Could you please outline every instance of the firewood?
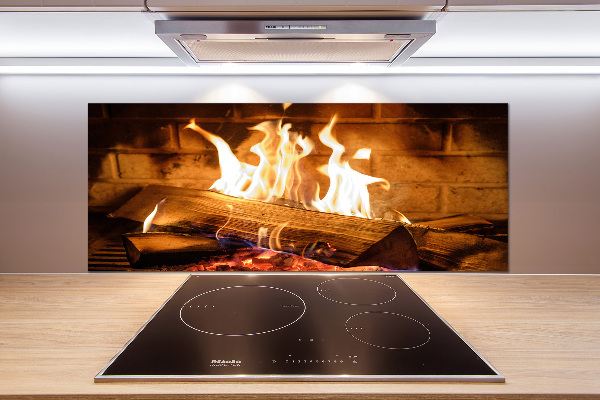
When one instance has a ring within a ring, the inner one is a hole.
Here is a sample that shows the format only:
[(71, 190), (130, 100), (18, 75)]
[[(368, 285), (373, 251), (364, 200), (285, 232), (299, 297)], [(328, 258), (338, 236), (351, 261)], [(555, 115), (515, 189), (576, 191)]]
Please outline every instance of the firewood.
[[(165, 198), (164, 209), (153, 223), (165, 226), (172, 226), (191, 232), (217, 233), (220, 237), (240, 238), (263, 247), (273, 246), (275, 250), (284, 250), (330, 264), (345, 266), (375, 265), (395, 269), (416, 269), (419, 258), (426, 269), (457, 271), (508, 271), (508, 247), (506, 243), (478, 236), (432, 228), (415, 224), (404, 225), (397, 222), (365, 219), (318, 212), (232, 197), (208, 191), (151, 185), (145, 188), (111, 216), (143, 221), (156, 205)], [(267, 234), (262, 236), (258, 233), (261, 227)]]
[(447, 231), (466, 233), (489, 239), (508, 243), (508, 236), (506, 226), (507, 221), (498, 221), (494, 223), (476, 216), (465, 214), (417, 223), (417, 225), (432, 228), (443, 229)]
[(148, 233), (129, 233), (123, 235), (123, 242), (127, 255), (128, 260), (132, 267), (150, 269), (162, 266), (168, 266), (194, 263), (212, 256), (226, 254), (231, 254), (243, 248), (249, 248), (250, 246), (240, 241), (224, 240), (220, 241), (213, 237), (208, 237), (200, 235), (166, 232), (152, 232)]
[(293, 253), (329, 264), (347, 267), (373, 265), (395, 269), (410, 270), (418, 268), (418, 258), (416, 245), (404, 224), (392, 221), (376, 220), (320, 212), (228, 196), (210, 191), (165, 186), (149, 185), (111, 215), (143, 222), (161, 200), (166, 199), (152, 224), (174, 226), (194, 232), (210, 233), (222, 238), (233, 237), (245, 240), (255, 245)]
[(468, 234), (453, 232), (416, 225), (406, 226), (411, 233), (417, 245), (419, 258), (436, 270), (457, 271), (508, 271), (508, 244), (499, 241)]
[(434, 228), (454, 231), (455, 232), (466, 232), (471, 233), (488, 231), (493, 229), (494, 225), (493, 223), (479, 217), (467, 214), (460, 215), (433, 220), (418, 223), (418, 225)]

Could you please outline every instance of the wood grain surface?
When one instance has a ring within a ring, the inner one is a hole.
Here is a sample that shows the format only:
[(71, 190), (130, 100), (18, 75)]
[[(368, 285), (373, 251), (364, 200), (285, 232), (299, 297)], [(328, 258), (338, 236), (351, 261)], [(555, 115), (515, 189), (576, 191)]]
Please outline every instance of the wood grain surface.
[(94, 383), (94, 377), (187, 277), (181, 273), (92, 273), (88, 274), (0, 275), (0, 399), (331, 399), (600, 399), (600, 275), (518, 275), (429, 273), (401, 274), (405, 281), (506, 377), (506, 383), (288, 383), (281, 382), (233, 383)]

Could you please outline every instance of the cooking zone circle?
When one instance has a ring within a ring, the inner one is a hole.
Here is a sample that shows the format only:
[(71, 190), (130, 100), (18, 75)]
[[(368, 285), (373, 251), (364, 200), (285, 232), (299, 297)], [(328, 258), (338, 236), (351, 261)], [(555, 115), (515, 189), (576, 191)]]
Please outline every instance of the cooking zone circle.
[(396, 298), (396, 293), (394, 289), (388, 285), (381, 282), (362, 278), (336, 278), (320, 283), (317, 287), (317, 292), (323, 297), (331, 301), (348, 305), (378, 305), (388, 303)]
[(353, 315), (346, 322), (345, 327), (347, 332), (353, 337), (361, 342), (373, 346), (386, 349), (401, 349), (405, 350), (418, 348), (428, 343), (431, 337), (429, 329), (425, 325), (413, 318), (403, 315), (390, 312), (376, 311), (371, 311)]
[(304, 315), (306, 308), (304, 300), (292, 292), (279, 288), (267, 286), (231, 286), (205, 292), (187, 301), (180, 309), (180, 318), (183, 323), (194, 330), (208, 334), (222, 336), (250, 336), (264, 334), (282, 329), (296, 322)]

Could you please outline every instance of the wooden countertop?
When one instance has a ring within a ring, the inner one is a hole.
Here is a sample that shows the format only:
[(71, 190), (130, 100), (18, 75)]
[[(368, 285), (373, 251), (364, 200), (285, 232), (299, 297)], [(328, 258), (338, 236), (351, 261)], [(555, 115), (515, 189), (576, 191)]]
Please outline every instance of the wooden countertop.
[(92, 274), (0, 275), (0, 398), (106, 399), (288, 399), (463, 399), (600, 399), (600, 275), (570, 275), (402, 274), (406, 282), (507, 378), (505, 383), (249, 383), (94, 383), (94, 377), (186, 278), (184, 273), (96, 273)]

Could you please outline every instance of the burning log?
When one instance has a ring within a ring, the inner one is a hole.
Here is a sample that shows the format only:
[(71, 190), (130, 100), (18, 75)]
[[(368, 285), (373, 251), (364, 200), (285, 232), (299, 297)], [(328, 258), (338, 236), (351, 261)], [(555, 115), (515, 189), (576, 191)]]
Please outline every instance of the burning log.
[(418, 269), (418, 258), (416, 245), (405, 225), (397, 222), (361, 218), (314, 211), (228, 196), (210, 191), (163, 186), (149, 185), (111, 216), (131, 219), (142, 222), (164, 198), (163, 210), (153, 222), (158, 225), (173, 226), (191, 231), (214, 234), (217, 238), (234, 237), (274, 250), (289, 252), (330, 264), (348, 267), (374, 265), (396, 269)]
[(123, 243), (131, 266), (135, 268), (155, 268), (159, 266), (190, 264), (217, 255), (232, 254), (239, 250), (250, 246), (240, 241), (223, 240), (219, 241), (214, 238), (197, 235), (167, 232), (152, 232), (150, 233), (131, 233), (123, 235)]
[(457, 271), (506, 271), (508, 264), (508, 247), (506, 243), (484, 237), (438, 229), (432, 226), (445, 226), (450, 229), (457, 227), (477, 225), (487, 227), (486, 221), (472, 217), (462, 217), (425, 222), (420, 225), (404, 225), (396, 222), (366, 219), (312, 211), (232, 197), (208, 191), (161, 186), (148, 186), (112, 215), (142, 222), (160, 200), (165, 199), (163, 216), (153, 222), (159, 225), (175, 226), (193, 232), (213, 233), (220, 237), (240, 238), (263, 247), (286, 251), (330, 264), (345, 266), (375, 265), (396, 269), (416, 269), (419, 258), (427, 269)]

